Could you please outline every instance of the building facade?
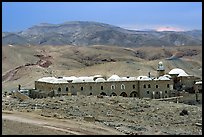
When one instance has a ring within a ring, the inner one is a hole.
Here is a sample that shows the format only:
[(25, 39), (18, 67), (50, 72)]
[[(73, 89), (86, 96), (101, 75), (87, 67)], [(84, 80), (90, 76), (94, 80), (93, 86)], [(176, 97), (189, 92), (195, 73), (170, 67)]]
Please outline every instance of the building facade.
[(117, 75), (113, 75), (107, 79), (104, 76), (98, 75), (86, 77), (77, 77), (73, 76), (69, 77), (45, 77), (35, 81), (35, 89), (30, 92), (29, 96), (33, 98), (39, 98), (67, 95), (96, 95), (115, 96), (132, 97), (143, 98), (158, 99), (163, 98), (167, 98), (172, 96), (173, 91), (183, 89), (191, 89), (194, 85), (196, 78), (187, 74), (181, 69), (176, 68), (171, 70), (168, 74), (165, 74), (165, 70), (162, 62), (159, 61), (157, 69), (157, 77), (155, 78), (150, 76), (129, 77), (120, 77)]

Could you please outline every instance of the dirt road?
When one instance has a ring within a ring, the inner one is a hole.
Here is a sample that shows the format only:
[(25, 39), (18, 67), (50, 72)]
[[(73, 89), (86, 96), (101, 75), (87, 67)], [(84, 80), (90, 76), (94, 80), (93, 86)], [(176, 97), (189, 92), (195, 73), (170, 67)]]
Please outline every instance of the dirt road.
[[(29, 134), (27, 135), (34, 134), (39, 134), (38, 132), (32, 133), (31, 131), (33, 130), (27, 129), (25, 127), (27, 126), (22, 126), (22, 124), (27, 124), (31, 125), (29, 127), (35, 128), (39, 128), (41, 130), (48, 130), (50, 135), (51, 134), (59, 134), (88, 135), (106, 135), (113, 134), (115, 135), (120, 134), (124, 134), (114, 129), (109, 128), (99, 124), (100, 123), (92, 122), (81, 121), (62, 119), (48, 118), (42, 117), (38, 115), (28, 113), (3, 111), (2, 114), (2, 127), (4, 128), (9, 127), (16, 131), (12, 133), (9, 134)], [(7, 126), (4, 124), (12, 124), (13, 121), (15, 123), (15, 127), (13, 126)], [(10, 130), (11, 132), (11, 129), (3, 129), (4, 133), (6, 130)], [(22, 127), (26, 129), (23, 129), (24, 133), (23, 131), (22, 133)], [(43, 131), (43, 132), (47, 133), (44, 131)], [(21, 131), (21, 132), (17, 132), (20, 131)]]

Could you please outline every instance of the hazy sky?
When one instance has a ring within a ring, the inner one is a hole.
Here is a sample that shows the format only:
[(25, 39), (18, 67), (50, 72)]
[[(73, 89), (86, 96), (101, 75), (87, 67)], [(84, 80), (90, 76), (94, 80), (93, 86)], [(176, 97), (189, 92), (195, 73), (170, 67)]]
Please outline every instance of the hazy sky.
[(202, 29), (202, 2), (2, 2), (2, 30), (3, 32), (7, 31), (11, 32), (16, 31), (20, 31), (35, 25), (42, 23), (60, 24), (69, 21), (92, 21), (105, 23), (118, 26), (129, 29), (147, 29), (168, 30), (183, 30)]

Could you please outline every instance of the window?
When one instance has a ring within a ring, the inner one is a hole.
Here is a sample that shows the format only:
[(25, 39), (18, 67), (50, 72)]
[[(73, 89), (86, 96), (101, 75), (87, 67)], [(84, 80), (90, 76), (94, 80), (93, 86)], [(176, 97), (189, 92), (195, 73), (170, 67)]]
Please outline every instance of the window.
[(61, 88), (59, 86), (58, 91), (61, 91)]
[(171, 87), (169, 85), (169, 84), (167, 84), (167, 88)]
[(151, 92), (147, 91), (147, 95), (148, 94)]
[(148, 84), (148, 88), (151, 88), (150, 84)]
[(91, 95), (92, 95), (92, 93), (88, 94)]
[(135, 85), (133, 85), (133, 89), (135, 89)]
[(90, 86), (90, 90), (92, 90), (92, 86)]
[(101, 86), (101, 90), (103, 90), (103, 86)]
[(66, 91), (68, 91), (68, 87), (66, 87)]
[(164, 92), (167, 93), (167, 91)]
[(111, 85), (111, 88), (112, 90), (115, 89), (115, 85)]
[(158, 88), (158, 85), (156, 85), (156, 88)]
[(159, 92), (156, 92), (156, 94), (159, 94)]
[(146, 85), (142, 86), (145, 88), (146, 88)]
[(121, 86), (121, 89), (125, 89), (125, 85), (123, 83)]
[(81, 91), (83, 91), (83, 87), (81, 87)]

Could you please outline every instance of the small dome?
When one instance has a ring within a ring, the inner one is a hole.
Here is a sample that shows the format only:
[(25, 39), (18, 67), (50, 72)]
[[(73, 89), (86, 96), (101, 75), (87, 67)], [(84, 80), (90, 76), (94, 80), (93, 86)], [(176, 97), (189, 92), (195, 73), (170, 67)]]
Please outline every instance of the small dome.
[(173, 69), (168, 73), (171, 74), (175, 74), (179, 75), (181, 73), (185, 73), (185, 71), (181, 69), (177, 68)]
[(170, 80), (170, 79), (164, 76), (160, 76), (157, 80)]
[(181, 73), (177, 76), (179, 77), (184, 76), (190, 76), (188, 74), (184, 72), (185, 73)]
[(136, 79), (139, 80), (153, 80), (147, 76), (140, 76)]
[(51, 77), (44, 77), (40, 79), (38, 79), (38, 81), (50, 83), (68, 83), (65, 79), (61, 78), (57, 79), (59, 78)]
[(162, 76), (169, 78), (170, 80), (171, 76), (167, 74), (166, 74)]
[(68, 80), (73, 80), (78, 78), (74, 76), (70, 76), (72, 77), (63, 77), (63, 79)]
[(96, 75), (92, 76), (95, 78), (96, 77), (100, 78), (98, 77), (104, 77), (101, 75)]
[(71, 82), (74, 83), (80, 83), (84, 82), (83, 79), (78, 78), (76, 79), (75, 79)]
[(104, 82), (107, 81), (103, 78), (98, 78), (94, 81), (99, 82)]
[(85, 76), (86, 77), (79, 77), (80, 80), (81, 78), (83, 82), (94, 82), (93, 77), (89, 77)]
[(162, 65), (164, 63), (161, 61), (160, 60), (159, 65)]
[(117, 75), (112, 75), (111, 77), (106, 80), (108, 81), (120, 81), (121, 78)]
[(137, 78), (135, 77), (130, 77), (126, 80), (132, 81), (130, 80), (137, 80)]

